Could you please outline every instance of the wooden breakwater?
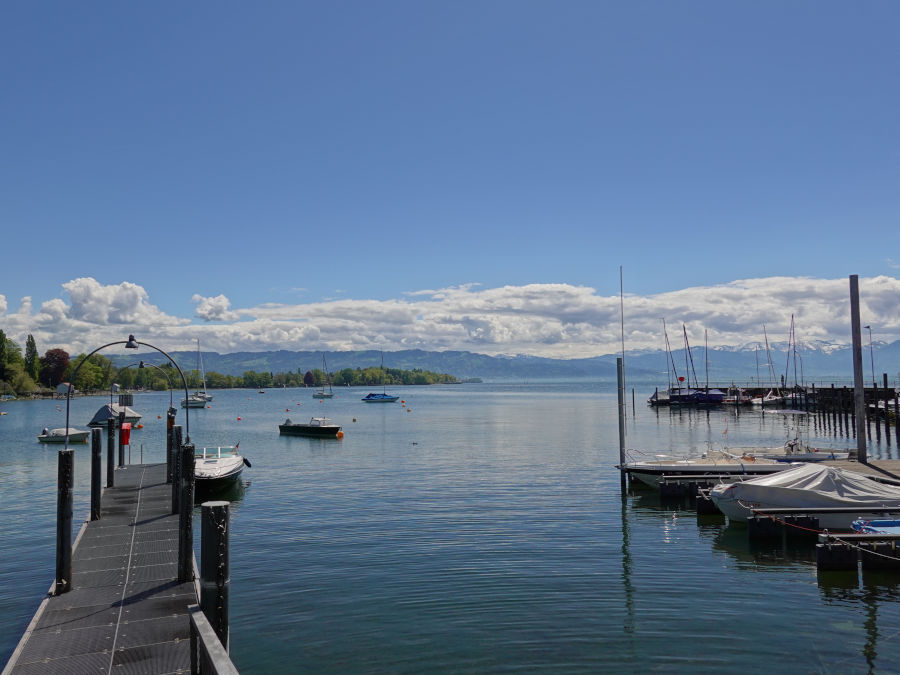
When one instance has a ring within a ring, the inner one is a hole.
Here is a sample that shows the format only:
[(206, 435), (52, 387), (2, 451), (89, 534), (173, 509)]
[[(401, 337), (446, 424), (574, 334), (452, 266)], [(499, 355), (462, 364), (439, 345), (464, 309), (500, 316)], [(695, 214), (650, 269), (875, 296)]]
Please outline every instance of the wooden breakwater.
[(59, 451), (59, 499), (57, 535), (57, 577), (3, 671), (3, 675), (142, 672), (147, 673), (236, 673), (227, 653), (228, 560), (227, 549), (227, 502), (210, 502), (203, 505), (202, 569), (212, 570), (209, 581), (197, 573), (193, 553), (193, 447), (180, 443), (180, 428), (174, 427), (170, 434), (170, 461), (165, 464), (118, 466), (97, 503), (101, 434), (96, 428), (92, 438), (92, 503), (90, 519), (83, 524), (73, 545), (71, 539), (72, 450)]

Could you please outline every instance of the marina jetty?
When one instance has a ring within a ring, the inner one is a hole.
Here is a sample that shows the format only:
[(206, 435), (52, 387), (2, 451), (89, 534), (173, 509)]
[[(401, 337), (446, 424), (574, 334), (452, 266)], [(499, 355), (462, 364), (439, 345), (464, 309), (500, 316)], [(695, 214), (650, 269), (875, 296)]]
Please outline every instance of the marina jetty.
[[(174, 408), (170, 405), (167, 421), (166, 464), (125, 464), (129, 433), (125, 419), (127, 400), (121, 398), (118, 418), (110, 416), (106, 423), (107, 439), (105, 486), (102, 469), (103, 430), (95, 426), (91, 432), (90, 514), (72, 541), (75, 458), (67, 431), (64, 449), (58, 451), (55, 579), (24, 633), (1, 675), (96, 673), (237, 673), (228, 656), (228, 594), (230, 582), (228, 546), (228, 502), (212, 501), (201, 505), (201, 564), (198, 570), (193, 551), (194, 538), (195, 448), (190, 442), (189, 417), (186, 411), (184, 442), (181, 427), (174, 424)], [(172, 359), (163, 350), (130, 337), (101, 346), (83, 359), (72, 375), (95, 353), (114, 344), (129, 349), (149, 347)], [(66, 388), (66, 429), (70, 428), (70, 401), (72, 388)], [(186, 395), (188, 384), (179, 368)]]
[(119, 465), (114, 465), (115, 440), (124, 438), (111, 419), (108, 427), (107, 484), (100, 489), (102, 431), (92, 430), (91, 513), (72, 544), (73, 450), (59, 450), (56, 577), (7, 664), (2, 675), (97, 672), (198, 673), (237, 673), (227, 654), (227, 596), (228, 588), (227, 533), (228, 502), (208, 502), (203, 505), (202, 566), (199, 571), (193, 554), (194, 447), (181, 443), (181, 427), (169, 428), (166, 464), (124, 464), (124, 444), (119, 443)]

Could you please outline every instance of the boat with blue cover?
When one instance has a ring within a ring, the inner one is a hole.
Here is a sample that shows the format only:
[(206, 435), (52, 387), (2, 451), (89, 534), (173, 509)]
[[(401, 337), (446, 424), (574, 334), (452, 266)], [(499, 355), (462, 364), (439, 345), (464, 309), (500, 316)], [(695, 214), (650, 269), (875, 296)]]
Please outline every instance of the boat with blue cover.
[[(390, 395), (386, 394), (386, 386), (383, 386), (383, 393), (370, 393), (361, 399), (362, 401), (367, 403), (376, 402), (382, 403), (395, 402), (399, 400), (399, 396)], [(381, 361), (382, 377), (384, 377), (383, 352), (381, 353)]]
[(900, 520), (892, 519), (873, 520), (857, 519), (851, 525), (852, 529), (856, 532), (863, 534), (881, 534), (900, 535)]

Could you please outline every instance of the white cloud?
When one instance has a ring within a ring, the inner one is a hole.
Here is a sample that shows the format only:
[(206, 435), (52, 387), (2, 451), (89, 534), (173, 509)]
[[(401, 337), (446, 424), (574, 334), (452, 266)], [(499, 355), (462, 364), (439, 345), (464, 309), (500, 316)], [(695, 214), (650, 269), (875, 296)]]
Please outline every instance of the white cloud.
[(69, 294), (70, 305), (67, 313), (70, 319), (86, 322), (92, 324), (129, 324), (133, 325), (166, 324), (178, 325), (187, 321), (168, 316), (147, 301), (148, 295), (143, 287), (129, 282), (123, 282), (117, 285), (102, 285), (93, 278), (79, 278), (62, 285)]
[[(59, 298), (45, 301), (35, 313), (26, 297), (17, 313), (3, 313), (0, 328), (22, 342), (29, 331), (35, 335), (40, 350), (60, 346), (75, 354), (134, 333), (140, 339), (170, 350), (190, 349), (198, 337), (204, 349), (218, 351), (407, 349), (464, 350), (490, 354), (528, 354), (564, 358), (584, 357), (617, 352), (620, 347), (619, 293), (603, 296), (592, 288), (561, 283), (485, 288), (472, 284), (410, 293), (399, 299), (381, 301), (342, 299), (303, 304), (264, 303), (259, 306), (233, 309), (227, 296), (192, 296), (200, 323), (167, 315), (151, 303), (144, 288), (128, 282), (106, 287), (91, 279), (77, 279), (62, 286), (69, 294), (71, 305)], [(772, 278), (739, 280), (716, 286), (688, 288), (654, 295), (626, 295), (624, 303), (627, 349), (660, 349), (663, 345), (662, 318), (666, 319), (672, 345), (681, 345), (681, 323), (685, 324), (692, 344), (701, 345), (706, 331), (710, 346), (761, 343), (765, 324), (771, 342), (786, 340), (793, 313), (799, 341), (850, 342), (849, 291), (848, 279)], [(877, 341), (900, 340), (900, 280), (884, 276), (860, 280), (862, 324), (872, 324)], [(3, 312), (9, 312), (2, 295)]]
[(1, 316), (6, 313), (7, 307), (7, 303), (6, 298), (4, 295), (0, 294), (0, 316)]
[(195, 312), (196, 316), (206, 321), (236, 321), (239, 317), (239, 313), (230, 311), (230, 300), (223, 294), (213, 297), (204, 297), (198, 294), (192, 295), (192, 302), (198, 305)]

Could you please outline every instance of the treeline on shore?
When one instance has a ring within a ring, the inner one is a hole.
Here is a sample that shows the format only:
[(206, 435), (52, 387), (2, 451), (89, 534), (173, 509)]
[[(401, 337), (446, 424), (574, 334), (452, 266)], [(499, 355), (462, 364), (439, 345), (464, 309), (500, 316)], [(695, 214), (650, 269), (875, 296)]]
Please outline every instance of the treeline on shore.
[[(24, 351), (0, 329), (0, 395), (27, 395), (53, 392), (59, 384), (69, 382), (77, 391), (86, 392), (108, 390), (113, 383), (129, 389), (136, 388), (156, 390), (181, 389), (184, 385), (176, 368), (170, 362), (159, 366), (140, 361), (118, 368), (107, 358), (100, 354), (91, 355), (84, 364), (85, 353), (73, 358), (64, 350), (56, 348), (48, 350), (40, 357), (32, 334), (28, 335)], [(209, 389), (319, 386), (382, 386), (445, 384), (458, 383), (457, 377), (419, 369), (408, 370), (374, 367), (353, 369), (348, 367), (330, 375), (319, 369), (280, 373), (248, 371), (239, 376), (227, 375), (212, 371), (206, 373), (206, 385)], [(203, 385), (200, 370), (183, 371), (189, 390), (201, 389)]]

